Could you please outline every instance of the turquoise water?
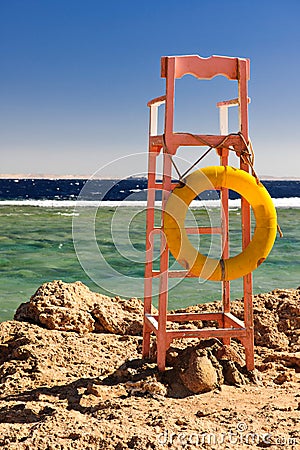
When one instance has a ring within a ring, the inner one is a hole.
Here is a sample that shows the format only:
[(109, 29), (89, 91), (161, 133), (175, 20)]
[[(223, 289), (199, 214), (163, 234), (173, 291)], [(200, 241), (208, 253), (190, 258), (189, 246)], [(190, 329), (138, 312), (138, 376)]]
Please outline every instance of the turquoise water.
[[(11, 319), (15, 310), (21, 302), (28, 301), (30, 297), (42, 283), (56, 279), (61, 279), (66, 282), (81, 281), (89, 286), (92, 290), (113, 295), (142, 297), (143, 289), (145, 225), (145, 212), (138, 207), (123, 206), (119, 208), (105, 207), (97, 208), (81, 207), (74, 212), (72, 207), (0, 206), (1, 233), (0, 238), (0, 321)], [(278, 288), (297, 288), (300, 284), (300, 233), (299, 229), (300, 209), (279, 209), (278, 214), (279, 223), (285, 235), (281, 240), (278, 236), (268, 259), (254, 273), (254, 293), (265, 292)], [(198, 279), (186, 279), (172, 288), (169, 297), (169, 309), (220, 299), (221, 283), (199, 281)], [(240, 238), (239, 231), (240, 215), (239, 208), (230, 211), (232, 253), (238, 252)], [(218, 221), (216, 212), (212, 211), (208, 216), (206, 211), (194, 211), (195, 219), (203, 224), (209, 224), (209, 220)], [(231, 282), (232, 298), (236, 298), (242, 295), (241, 279)], [(200, 245), (208, 254), (210, 247), (203, 236)], [(212, 257), (219, 243), (212, 241)], [(157, 252), (155, 265), (159, 264)], [(74, 240), (72, 234), (72, 224), (74, 220), (73, 228)], [(81, 261), (77, 259), (76, 250)], [(177, 263), (173, 262), (175, 268)]]

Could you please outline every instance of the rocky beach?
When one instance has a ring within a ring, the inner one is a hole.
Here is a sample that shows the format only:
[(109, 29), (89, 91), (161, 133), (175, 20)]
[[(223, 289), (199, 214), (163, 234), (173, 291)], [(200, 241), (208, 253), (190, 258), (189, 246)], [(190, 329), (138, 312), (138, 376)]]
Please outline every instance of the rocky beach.
[[(229, 347), (214, 339), (203, 341), (189, 339), (174, 341), (169, 351), (166, 372), (158, 373), (155, 362), (155, 342), (153, 338), (151, 359), (144, 361), (141, 356), (143, 304), (137, 297), (127, 300), (118, 297), (112, 298), (90, 291), (82, 282), (70, 283), (54, 281), (42, 285), (27, 303), (20, 304), (13, 320), (0, 323), (0, 447), (7, 450), (102, 449), (189, 449), (300, 448), (300, 289), (277, 289), (271, 292), (254, 296), (255, 340), (255, 370), (249, 373), (245, 368), (243, 347), (235, 340)], [(221, 306), (218, 302), (188, 307), (184, 311), (215, 311)], [(242, 319), (242, 301), (236, 300), (232, 305), (232, 312)], [(189, 323), (190, 327), (202, 327), (206, 323)]]

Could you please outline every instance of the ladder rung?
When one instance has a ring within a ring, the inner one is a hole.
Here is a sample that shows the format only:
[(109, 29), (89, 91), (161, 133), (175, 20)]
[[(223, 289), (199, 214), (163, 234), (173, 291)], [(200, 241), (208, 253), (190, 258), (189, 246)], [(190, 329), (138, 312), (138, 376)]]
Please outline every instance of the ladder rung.
[[(171, 271), (168, 271), (168, 277), (171, 278), (184, 278), (188, 277), (191, 278), (196, 277), (192, 274), (188, 272), (190, 271), (184, 270), (175, 270)], [(158, 277), (163, 273), (158, 270), (153, 270), (152, 272), (152, 276), (154, 277)]]
[[(220, 234), (223, 232), (222, 231), (221, 227), (186, 227), (185, 230), (187, 234)], [(151, 230), (156, 234), (158, 234), (162, 231), (162, 227), (155, 227)]]

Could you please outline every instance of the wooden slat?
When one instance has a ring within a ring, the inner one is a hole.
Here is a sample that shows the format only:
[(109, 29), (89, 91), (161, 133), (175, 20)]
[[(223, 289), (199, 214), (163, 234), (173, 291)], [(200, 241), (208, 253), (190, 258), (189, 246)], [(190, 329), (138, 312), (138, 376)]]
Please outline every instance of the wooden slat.
[(208, 313), (180, 313), (168, 314), (167, 317), (167, 321), (174, 322), (184, 322), (197, 320), (206, 321), (214, 320), (220, 322), (222, 321), (223, 317), (223, 313), (213, 313), (206, 312)]
[(205, 329), (197, 330), (186, 329), (180, 330), (175, 330), (167, 331), (167, 336), (168, 334), (169, 339), (177, 339), (182, 337), (187, 338), (210, 338), (214, 337), (222, 339), (226, 337), (235, 338), (247, 337), (247, 333), (245, 328), (241, 329), (242, 328), (233, 328), (227, 329), (221, 328), (217, 329), (211, 328), (203, 328)]
[(158, 323), (156, 319), (151, 315), (147, 314), (145, 314), (145, 320), (149, 326), (152, 330), (152, 331), (156, 332), (158, 329)]
[(147, 103), (147, 106), (150, 107), (156, 105), (154, 106), (159, 106), (164, 103), (165, 103), (166, 97), (164, 94), (163, 96), (157, 97), (151, 100)]
[[(167, 144), (172, 144), (168, 146), (177, 148), (181, 146), (208, 146), (215, 147), (219, 145), (226, 136), (227, 135), (200, 135), (184, 133), (173, 133), (171, 137), (167, 139)], [(243, 141), (239, 135), (230, 135), (226, 140), (223, 146), (230, 147), (234, 147), (235, 150), (245, 150), (245, 145)], [(163, 147), (163, 135), (158, 135), (156, 136), (150, 136), (150, 147)]]
[(243, 328), (245, 327), (245, 323), (241, 320), (236, 317), (231, 313), (225, 312), (224, 315), (227, 319), (233, 326), (237, 326)]

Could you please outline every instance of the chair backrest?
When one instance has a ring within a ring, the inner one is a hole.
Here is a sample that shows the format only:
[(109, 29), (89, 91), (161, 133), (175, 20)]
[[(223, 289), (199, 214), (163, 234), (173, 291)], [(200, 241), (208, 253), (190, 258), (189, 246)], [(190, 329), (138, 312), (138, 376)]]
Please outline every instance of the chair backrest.
[(171, 147), (172, 141), (174, 117), (175, 80), (189, 74), (199, 79), (209, 80), (219, 75), (227, 77), (230, 80), (238, 80), (238, 97), (240, 132), (242, 132), (246, 141), (248, 141), (248, 102), (247, 83), (250, 77), (250, 60), (245, 58), (238, 58), (223, 56), (212, 56), (208, 58), (203, 58), (198, 55), (185, 55), (183, 56), (169, 56), (161, 58), (161, 77), (166, 79), (166, 97), (165, 120), (165, 135)]
[(190, 74), (199, 79), (211, 79), (216, 76), (222, 75), (232, 80), (239, 80), (239, 66), (240, 62), (245, 62), (247, 69), (247, 81), (249, 78), (249, 69), (250, 65), (248, 59), (222, 56), (212, 56), (207, 58), (203, 58), (198, 55), (186, 55), (182, 56), (161, 57), (161, 77), (166, 78), (173, 75), (175, 79), (182, 78), (185, 74)]

